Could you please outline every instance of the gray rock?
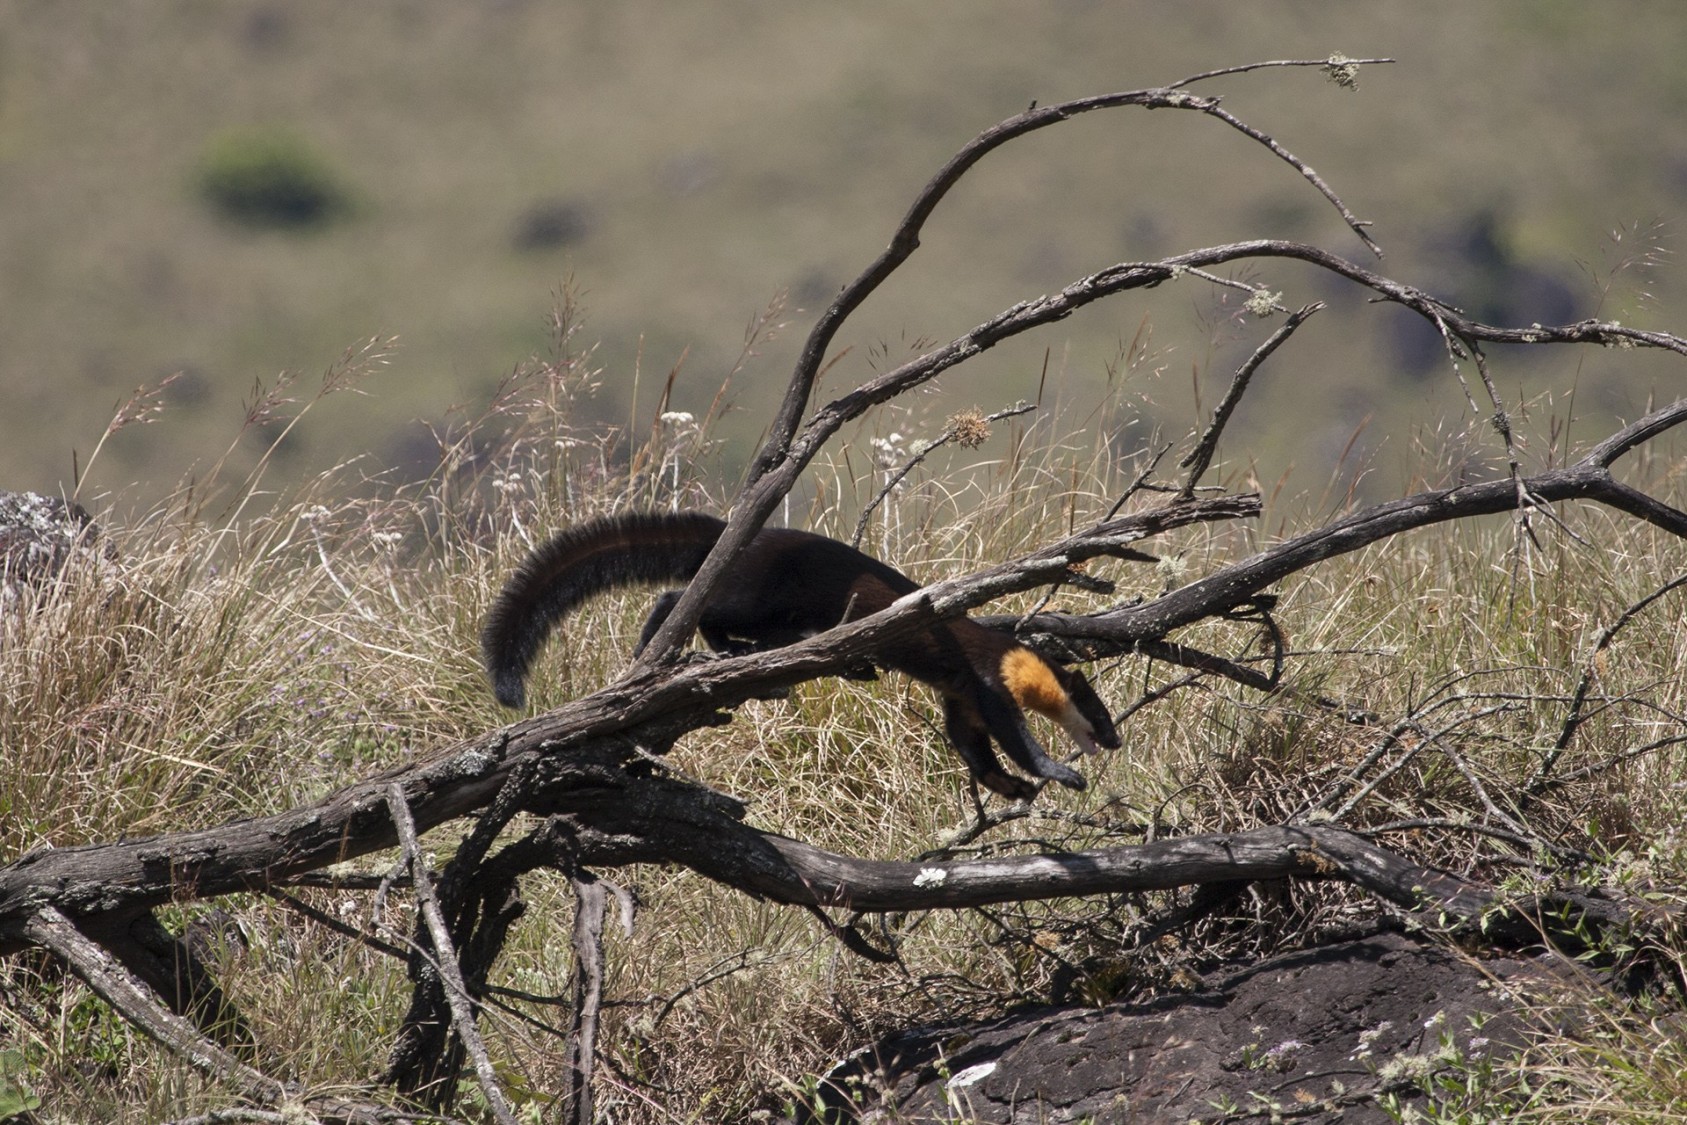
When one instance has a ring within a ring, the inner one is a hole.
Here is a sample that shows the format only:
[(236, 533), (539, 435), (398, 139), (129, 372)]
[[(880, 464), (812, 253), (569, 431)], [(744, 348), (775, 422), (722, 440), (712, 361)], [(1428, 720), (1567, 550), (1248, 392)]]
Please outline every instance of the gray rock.
[(38, 585), (53, 577), (77, 551), (92, 550), (100, 532), (86, 511), (78, 504), (29, 492), (0, 491), (0, 583), (10, 593), (19, 585)]

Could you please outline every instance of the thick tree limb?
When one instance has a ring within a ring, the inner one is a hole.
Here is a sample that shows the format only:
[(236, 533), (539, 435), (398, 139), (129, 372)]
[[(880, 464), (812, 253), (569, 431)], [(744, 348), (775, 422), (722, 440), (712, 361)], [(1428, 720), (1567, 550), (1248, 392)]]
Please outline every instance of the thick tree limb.
[(1545, 936), (1579, 950), (1602, 927), (1632, 921), (1635, 905), (1568, 893), (1507, 901), (1494, 891), (1410, 861), (1342, 829), (1313, 825), (1269, 827), (1231, 834), (1188, 836), (1105, 850), (944, 861), (904, 862), (848, 858), (790, 838), (756, 830), (721, 812), (702, 808), (669, 782), (637, 786), (622, 801), (584, 800), (571, 813), (582, 826), (582, 858), (587, 862), (679, 862), (708, 877), (780, 903), (879, 912), (949, 909), (1068, 896), (1162, 890), (1207, 883), (1285, 879), (1341, 879), (1355, 884), (1429, 924), (1479, 928), (1488, 937), (1526, 943)]

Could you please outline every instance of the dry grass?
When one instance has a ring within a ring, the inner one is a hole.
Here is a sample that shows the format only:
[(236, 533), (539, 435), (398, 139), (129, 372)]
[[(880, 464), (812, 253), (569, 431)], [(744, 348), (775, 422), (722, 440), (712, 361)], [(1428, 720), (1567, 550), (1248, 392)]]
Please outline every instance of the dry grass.
[[(11, 779), (0, 796), (0, 862), (31, 849), (197, 826), (286, 807), (427, 748), (501, 722), (475, 666), (476, 626), (503, 573), (551, 528), (615, 507), (705, 503), (707, 424), (670, 419), (636, 438), (581, 421), (596, 375), (570, 338), (574, 310), (565, 295), (555, 322), (556, 351), (513, 375), (483, 416), (440, 430), (441, 470), (419, 487), (353, 481), (351, 466), (282, 498), (261, 498), (261, 477), (232, 488), (236, 512), (209, 478), (141, 517), (111, 521), (112, 559), (89, 559), (7, 618), (0, 654), (0, 727)], [(1680, 727), (1686, 647), (1671, 602), (1638, 617), (1600, 659), (1596, 689), (1609, 697), (1556, 766), (1560, 777), (1592, 769), (1530, 810), (1527, 829), (1590, 855), (1582, 869), (1456, 825), (1499, 827), (1481, 795), (1516, 820), (1515, 794), (1557, 736), (1596, 631), (1687, 562), (1681, 546), (1599, 513), (1568, 512), (1587, 547), (1552, 529), (1520, 559), (1507, 523), (1426, 531), (1322, 566), (1282, 591), (1293, 684), (1420, 723), (1380, 759), (1392, 774), (1340, 816), (1421, 858), (1496, 880), (1541, 859), (1558, 875), (1626, 880), (1640, 891), (1682, 886), (1683, 766), (1669, 748), (1606, 766), (1608, 758)], [(1143, 922), (1181, 901), (1167, 894), (1053, 902), (870, 921), (876, 941), (897, 940), (903, 964), (889, 970), (846, 955), (803, 914), (753, 901), (679, 870), (619, 871), (643, 902), (633, 937), (612, 939), (602, 1101), (609, 1119), (632, 1122), (741, 1121), (780, 1107), (834, 1059), (895, 1025), (988, 1012), (1019, 999), (1143, 997), (1222, 957), (1262, 953), (1315, 927), (1375, 912), (1360, 895), (1334, 888), (1270, 889), (1182, 938), (1140, 946)], [(754, 823), (854, 855), (909, 858), (973, 824), (973, 799), (925, 689), (890, 677), (874, 683), (816, 682), (681, 742), (672, 765), (749, 800)], [(1203, 680), (1130, 715), (1123, 752), (1084, 763), (1091, 790), (1044, 794), (1033, 813), (978, 833), (957, 854), (1130, 843), (1146, 833), (1241, 829), (1303, 813), (1382, 740), (1290, 694), (1272, 700)], [(1004, 424), (978, 452), (943, 450), (884, 505), (869, 535), (874, 549), (923, 579), (961, 572), (1102, 514), (1140, 468), (1117, 441), (1132, 406), (1123, 379), (1102, 400)], [(220, 973), (266, 1045), (262, 1066), (317, 1088), (362, 1082), (380, 1069), (407, 991), (402, 967), (262, 897), (235, 896), (175, 913), (225, 934)], [(54, 1121), (154, 1121), (226, 1104), (226, 1097), (120, 1025), (79, 986), (36, 957), (0, 967), (0, 1025)], [(1607, 1031), (1527, 1060), (1542, 1121), (1563, 1105), (1612, 1105), (1646, 1083), (1666, 1105), (1679, 1010), (1612, 1014)], [(580, 695), (613, 678), (631, 648), (644, 596), (604, 598), (568, 621), (534, 677), (537, 707)], [(559, 1006), (507, 998), (486, 1020), (503, 1074), (517, 1100), (543, 1107), (562, 1085)], [(799, 522), (844, 534), (884, 478), (869, 439), (938, 431), (939, 419), (886, 414), (862, 429), (833, 464), (814, 472)], [(536, 996), (567, 994), (569, 902), (565, 882), (535, 879), (497, 983)], [(1178, 565), (1114, 568), (1123, 594), (1146, 593), (1252, 549), (1259, 529), (1190, 529), (1160, 546)], [(1182, 674), (1129, 658), (1097, 668), (1098, 690), (1119, 708)], [(1248, 625), (1217, 622), (1180, 637), (1235, 656), (1259, 653)], [(1303, 527), (1341, 502), (1277, 498), (1262, 528)], [(372, 923), (367, 896), (312, 892), (311, 903), (358, 925)], [(348, 384), (373, 356), (351, 359), (332, 387)], [(381, 922), (407, 927), (401, 902)]]

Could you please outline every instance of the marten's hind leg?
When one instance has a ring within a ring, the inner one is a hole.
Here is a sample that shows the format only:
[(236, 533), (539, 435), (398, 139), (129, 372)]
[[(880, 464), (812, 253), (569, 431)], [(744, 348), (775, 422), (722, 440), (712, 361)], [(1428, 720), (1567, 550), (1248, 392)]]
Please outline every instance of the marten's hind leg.
[(669, 590), (659, 596), (647, 617), (633, 653), (635, 658), (640, 655), (670, 614), (682, 595), (684, 590)]
[[(762, 638), (738, 636), (729, 623), (723, 621), (720, 614), (712, 606), (706, 608), (697, 628), (708, 648), (715, 652), (735, 656), (764, 650), (777, 645)], [(639, 656), (672, 612), (684, 591), (677, 588), (660, 594), (646, 619), (634, 652), (635, 657)]]

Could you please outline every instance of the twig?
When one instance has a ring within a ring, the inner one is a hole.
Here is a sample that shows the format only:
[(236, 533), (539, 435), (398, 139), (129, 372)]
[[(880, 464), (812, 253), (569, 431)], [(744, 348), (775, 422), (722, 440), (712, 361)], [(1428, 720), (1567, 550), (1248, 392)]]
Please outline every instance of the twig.
[(1182, 644), (1158, 640), (1141, 640), (1134, 645), (1134, 651), (1161, 662), (1213, 674), (1269, 695), (1285, 694), (1325, 711), (1333, 713), (1352, 725), (1370, 725), (1379, 721), (1376, 713), (1364, 705), (1305, 690), (1282, 683), (1280, 660), (1288, 656), (1303, 656), (1307, 653), (1273, 648), (1274, 673), (1269, 675), (1235, 661)]
[(1292, 165), (1338, 207), (1344, 218), (1368, 245), (1374, 246), (1359, 222), (1309, 167), (1270, 138), (1219, 109), (1217, 100), (1181, 93), (1176, 87), (1217, 74), (1211, 71), (1159, 89), (1136, 90), (1083, 98), (1042, 107), (1033, 107), (983, 131), (948, 160), (923, 187), (893, 233), (888, 248), (841, 291), (812, 328), (768, 438), (749, 471), (746, 491), (786, 456), (812, 394), (814, 380), (835, 335), (854, 310), (917, 250), (924, 224), (956, 183), (987, 154), (1019, 137), (1092, 111), (1124, 107), (1192, 109), (1215, 114)]
[(1174, 445), (1168, 441), (1151, 457), (1149, 463), (1128, 487), (1121, 494), (1110, 508), (1103, 521), (1110, 520), (1116, 516), (1130, 499), (1139, 492), (1151, 487), (1150, 482), (1154, 469)]
[(1179, 462), (1179, 467), (1190, 470), (1179, 496), (1185, 499), (1192, 498), (1197, 481), (1207, 470), (1223, 429), (1244, 394), (1253, 375), (1268, 357), (1309, 318), (1326, 307), (1323, 302), (1314, 302), (1296, 311), (1264, 342), (1252, 354), (1235, 373), (1225, 397), (1215, 409), (1210, 423), (1193, 450)]
[(1389, 833), (1434, 830), (1468, 833), (1509, 843), (1527, 855), (1542, 849), (1573, 862), (1582, 863), (1591, 862), (1593, 857), (1584, 851), (1559, 844), (1536, 835), (1446, 817), (1418, 817), (1397, 820), (1361, 829), (1354, 829), (1355, 833), (1370, 839)]
[(386, 955), (401, 960), (407, 959), (411, 953), (402, 947), (385, 941), (373, 934), (348, 924), (278, 888), (265, 888), (264, 893), (284, 906), (339, 934)]
[(1662, 749), (1687, 744), (1687, 735), (1675, 735), (1654, 740), (1628, 748), (1610, 756), (1601, 762), (1592, 764), (1570, 772), (1559, 777), (1543, 779), (1540, 786), (1541, 793), (1560, 789)]
[(661, 1006), (650, 1022), (653, 1027), (659, 1027), (684, 998), (736, 973), (770, 963), (776, 959), (764, 956), (764, 960), (752, 963), (750, 949), (741, 949), (737, 954), (718, 960), (701, 974), (664, 999)]
[[(633, 670), (646, 671), (665, 660), (694, 631), (704, 605), (730, 565), (837, 429), (866, 411), (1015, 336), (1062, 319), (1090, 303), (1116, 293), (1160, 284), (1190, 270), (1254, 257), (1281, 257), (1309, 262), (1347, 278), (1434, 321), (1445, 332), (1472, 340), (1539, 344), (1585, 342), (1657, 347), (1687, 354), (1687, 339), (1664, 333), (1639, 331), (1611, 322), (1586, 321), (1558, 327), (1502, 328), (1477, 322), (1419, 290), (1358, 267), (1315, 246), (1280, 240), (1257, 240), (1192, 251), (1150, 263), (1124, 263), (1093, 274), (1054, 294), (1013, 306), (962, 337), (875, 378), (818, 410), (797, 439), (770, 438), (762, 457), (777, 445), (778, 455), (753, 471), (752, 480), (741, 492), (724, 532)], [(1598, 499), (1680, 535), (1687, 534), (1687, 515), (1612, 480), (1590, 458), (1576, 464), (1585, 485), (1597, 482)], [(1504, 510), (1516, 509), (1516, 482), (1508, 482), (1509, 493)], [(793, 379), (793, 394), (802, 381)]]
[(1190, 106), (1216, 118), (1266, 147), (1276, 156), (1293, 167), (1321, 194), (1336, 208), (1349, 228), (1379, 259), (1384, 256), (1381, 248), (1368, 233), (1369, 222), (1358, 218), (1313, 168), (1262, 131), (1248, 124), (1221, 108), (1216, 98), (1201, 105)]
[[(960, 435), (962, 427), (952, 422), (946, 429), (943, 434), (923, 447), (906, 462), (862, 510), (850, 541), (851, 546), (859, 547), (873, 512), (905, 478), (935, 450), (955, 439)], [(989, 423), (1037, 410), (1036, 404), (1020, 402), (1013, 406), (987, 416), (983, 421)]]
[[(1035, 623), (1039, 629), (1064, 636), (1127, 644), (1143, 639), (1156, 638), (1242, 602), (1277, 581), (1322, 560), (1344, 554), (1404, 531), (1477, 515), (1514, 511), (1517, 486), (1508, 479), (1425, 492), (1371, 506), (1235, 563), (1148, 602), (1081, 619), (1046, 614)], [(1687, 514), (1653, 499), (1615, 480), (1597, 457), (1608, 451), (1612, 457), (1632, 446), (1624, 440), (1630, 432), (1654, 434), (1687, 421), (1687, 399), (1679, 400), (1637, 421), (1573, 465), (1524, 478), (1525, 491), (1539, 503), (1578, 498), (1604, 503), (1687, 538)]]
[(829, 935), (847, 949), (868, 961), (881, 964), (894, 964), (900, 962), (900, 956), (894, 947), (888, 951), (881, 950), (873, 946), (860, 932), (855, 923), (863, 914), (859, 911), (851, 921), (844, 923), (835, 922), (818, 904), (807, 903), (803, 905)]
[(1336, 66), (1353, 66), (1391, 64), (1398, 61), (1392, 58), (1347, 59), (1338, 57), (1319, 60), (1273, 60), (1226, 67), (1200, 73), (1170, 84), (1165, 88), (1176, 89), (1213, 78), (1248, 73), (1260, 69), (1284, 67), (1314, 67), (1326, 69)]
[(393, 780), (386, 792), (388, 810), (398, 833), (402, 853), (412, 872), (418, 909), (424, 918), (434, 948), (435, 962), (459, 1041), (472, 1059), (490, 1110), (501, 1125), (517, 1125), (514, 1112), (503, 1091), (475, 1023), (474, 1001), (462, 977), (453, 943), (435, 896), (431, 874), (419, 845), (415, 824), (401, 783)]
[(1327, 815), (1329, 808), (1362, 781), (1366, 774), (1396, 746), (1408, 732), (1417, 733), (1421, 742), (1426, 738), (1419, 716), (1414, 713), (1392, 727), (1379, 738), (1375, 746), (1342, 777), (1335, 781), (1320, 799), (1295, 811), (1289, 819), (1292, 824), (1317, 818), (1321, 813)]
[(1140, 711), (1168, 697), (1176, 691), (1198, 683), (1209, 673), (1203, 669), (1188, 673), (1176, 679), (1144, 692), (1115, 715), (1114, 720), (1116, 725), (1122, 725)]
[[(1520, 824), (1496, 805), (1471, 767), (1446, 741), (1437, 739), (1435, 745), (1465, 779), (1467, 783), (1482, 805), (1488, 816), (1519, 835), (1527, 835), (1527, 830)], [(1474, 718), (1517, 709), (1515, 704), (1503, 704), (1479, 713)]]
[(1525, 812), (1533, 799), (1539, 796), (1558, 761), (1588, 716), (1583, 710), (1593, 685), (1598, 678), (1602, 655), (1613, 642), (1620, 631), (1646, 609), (1667, 594), (1687, 584), (1687, 573), (1667, 582), (1625, 609), (1617, 619), (1600, 631), (1586, 659), (1563, 724), (1553, 746), (1545, 753), (1523, 788), (1521, 807)]
[[(1406, 728), (1416, 731), (1420, 740), (1395, 761), (1364, 785), (1357, 792), (1330, 815), (1330, 819), (1338, 823), (1387, 780), (1406, 766), (1425, 748), (1441, 745), (1440, 740), (1459, 728), (1494, 714), (1514, 710), (1514, 705), (1506, 703), (1461, 715), (1436, 730), (1427, 730), (1415, 721)], [(1457, 757), (1449, 753), (1448, 757), (1470, 778)], [(1366, 764), (1380, 759), (1377, 754), (1367, 755)], [(1391, 734), (1384, 744), (1391, 744), (1399, 739)], [(1507, 826), (1517, 830), (1516, 826), (1501, 815), (1498, 819), (1506, 820)], [(1486, 794), (1477, 786), (1479, 794), (1486, 800)], [(1322, 801), (1318, 807), (1328, 807)]]

